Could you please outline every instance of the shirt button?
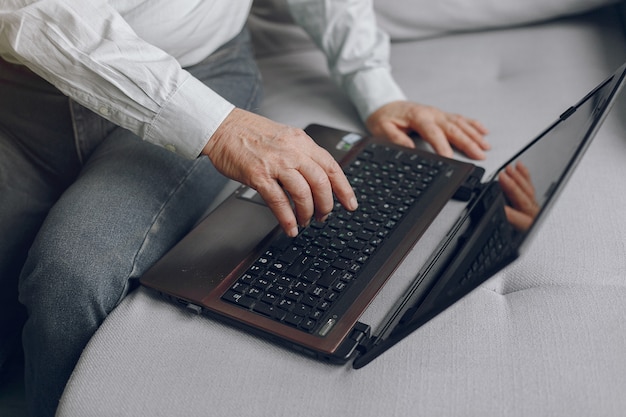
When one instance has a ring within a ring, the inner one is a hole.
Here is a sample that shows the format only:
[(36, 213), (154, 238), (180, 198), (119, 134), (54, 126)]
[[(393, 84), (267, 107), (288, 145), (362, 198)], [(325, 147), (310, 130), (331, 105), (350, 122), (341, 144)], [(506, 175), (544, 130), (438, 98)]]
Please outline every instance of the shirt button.
[(107, 107), (103, 106), (99, 108), (99, 110), (100, 114), (104, 116), (108, 116), (110, 113), (109, 109)]
[(164, 148), (172, 152), (176, 152), (176, 147), (172, 144), (167, 144), (163, 146), (165, 147)]

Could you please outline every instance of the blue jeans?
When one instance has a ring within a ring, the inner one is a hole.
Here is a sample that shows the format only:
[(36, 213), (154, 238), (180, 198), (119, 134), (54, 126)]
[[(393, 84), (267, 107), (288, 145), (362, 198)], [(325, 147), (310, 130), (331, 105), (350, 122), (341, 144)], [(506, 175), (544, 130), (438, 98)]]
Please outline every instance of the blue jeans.
[[(70, 100), (49, 84), (25, 69), (0, 61), (0, 364), (6, 359), (13, 336), (21, 331), (25, 362), (26, 394), (32, 416), (53, 416), (65, 385), (83, 349), (100, 324), (136, 283), (137, 278), (190, 230), (226, 183), (206, 157), (189, 160), (142, 140), (128, 131), (116, 126)], [(259, 104), (261, 87), (260, 76), (253, 57), (247, 31), (243, 32), (204, 61), (186, 69), (238, 107), (253, 110)]]

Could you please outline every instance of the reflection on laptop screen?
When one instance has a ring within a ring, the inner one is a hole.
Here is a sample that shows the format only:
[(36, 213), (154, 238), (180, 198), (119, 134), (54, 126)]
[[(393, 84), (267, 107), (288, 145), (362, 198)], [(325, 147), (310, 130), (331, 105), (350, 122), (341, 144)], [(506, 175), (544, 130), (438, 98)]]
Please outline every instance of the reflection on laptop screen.
[(611, 77), (581, 101), (576, 107), (572, 107), (561, 116), (558, 121), (500, 169), (495, 176), (498, 181), (507, 201), (505, 209), (507, 218), (517, 231), (527, 233), (536, 219), (552, 199), (553, 195), (560, 190), (559, 186), (566, 180), (588, 144), (587, 139), (595, 133), (595, 128), (606, 114), (604, 108), (609, 101), (609, 95), (614, 92), (613, 86), (615, 77)]

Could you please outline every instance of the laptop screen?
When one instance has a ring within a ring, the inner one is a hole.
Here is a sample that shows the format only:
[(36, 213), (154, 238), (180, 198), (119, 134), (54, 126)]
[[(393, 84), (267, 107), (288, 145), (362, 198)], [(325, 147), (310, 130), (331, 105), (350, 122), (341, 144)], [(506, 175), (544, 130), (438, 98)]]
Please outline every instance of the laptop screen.
[(497, 180), (506, 198), (505, 212), (507, 219), (520, 234), (517, 244), (521, 246), (536, 227), (535, 223), (544, 217), (542, 213), (547, 210), (577, 165), (613, 102), (612, 98), (617, 94), (616, 84), (621, 82), (623, 74), (620, 71), (606, 80), (579, 102), (561, 115), (558, 120), (497, 171), (491, 180)]

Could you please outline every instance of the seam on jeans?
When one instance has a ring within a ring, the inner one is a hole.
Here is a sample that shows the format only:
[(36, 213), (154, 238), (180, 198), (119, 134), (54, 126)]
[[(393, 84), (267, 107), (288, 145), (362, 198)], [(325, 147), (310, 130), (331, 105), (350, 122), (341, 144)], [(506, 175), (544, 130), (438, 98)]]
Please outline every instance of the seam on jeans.
[[(137, 267), (137, 260), (145, 249), (146, 243), (157, 222), (158, 222), (165, 209), (173, 198), (186, 182), (190, 175), (197, 169), (199, 158), (197, 158), (186, 174), (180, 181), (177, 186), (173, 188), (166, 200), (163, 203), (160, 208), (154, 216), (151, 224), (144, 235), (142, 242), (139, 248), (136, 252), (132, 262), (130, 271), (126, 280), (127, 283), (133, 276), (135, 274), (139, 271)], [(122, 293), (118, 302), (119, 303), (126, 294)], [(125, 291), (128, 287), (128, 283), (125, 288)]]
[(77, 115), (74, 109), (73, 102), (70, 98), (68, 101), (68, 105), (70, 112), (72, 126), (74, 134), (74, 140), (75, 150), (81, 167), (84, 166), (84, 159), (82, 154), (80, 145), (79, 140), (79, 136), (80, 134), (78, 125), (76, 121)]
[(118, 306), (124, 299), (128, 293), (130, 286), (130, 277), (124, 281), (124, 285), (120, 293), (120, 295), (118, 299), (114, 304), (114, 308)]
[(256, 75), (256, 81), (251, 92), (250, 98), (248, 100), (246, 104), (246, 109), (253, 111), (258, 110), (258, 108), (256, 109), (252, 109), (252, 105), (253, 103), (257, 103), (257, 107), (259, 105), (261, 100), (257, 100), (262, 92), (262, 79), (260, 75)]

